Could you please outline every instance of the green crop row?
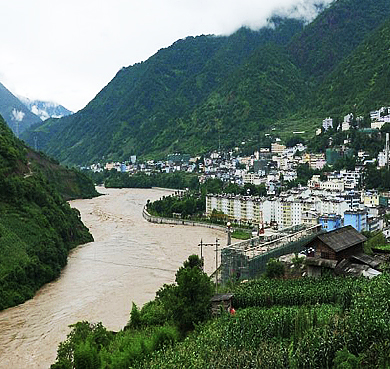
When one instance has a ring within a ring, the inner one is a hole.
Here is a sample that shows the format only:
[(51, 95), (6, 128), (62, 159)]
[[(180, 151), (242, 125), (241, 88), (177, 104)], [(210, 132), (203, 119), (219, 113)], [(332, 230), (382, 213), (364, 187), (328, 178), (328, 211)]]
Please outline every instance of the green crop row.
[[(390, 322), (388, 318), (390, 311), (390, 275), (383, 275), (372, 280), (347, 278), (271, 282), (266, 286), (278, 288), (281, 302), (284, 288), (284, 295), (289, 295), (291, 288), (301, 286), (302, 301), (311, 301), (306, 294), (311, 295), (316, 287), (319, 291), (338, 290), (341, 295), (350, 289), (351, 300), (347, 308), (339, 304), (326, 304), (320, 303), (310, 306), (292, 306), (287, 298), (287, 306), (239, 308), (234, 316), (225, 315), (204, 325), (185, 340), (166, 350), (156, 352), (142, 363), (137, 363), (133, 368), (175, 368), (179, 367), (198, 368), (354, 368), (390, 368)], [(262, 284), (263, 280), (256, 283), (240, 286), (240, 293), (252, 291), (257, 283)], [(313, 288), (302, 288), (311, 284)]]
[(337, 303), (345, 307), (349, 306), (352, 300), (352, 296), (367, 284), (368, 280), (364, 278), (349, 278), (343, 277), (335, 278), (334, 277), (317, 279), (311, 278), (305, 278), (286, 280), (264, 279), (254, 280), (237, 286), (234, 290), (234, 297), (233, 304), (235, 308), (241, 308), (253, 306), (264, 307), (269, 307), (275, 305), (293, 306), (296, 305), (305, 305)]

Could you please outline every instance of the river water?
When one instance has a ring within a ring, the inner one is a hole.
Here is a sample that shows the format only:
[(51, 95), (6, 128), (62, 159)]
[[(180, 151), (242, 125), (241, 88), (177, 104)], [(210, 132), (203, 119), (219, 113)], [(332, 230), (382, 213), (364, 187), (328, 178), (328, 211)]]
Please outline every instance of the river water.
[[(222, 245), (226, 244), (226, 236), (223, 232), (201, 227), (161, 225), (149, 223), (142, 218), (142, 209), (149, 198), (152, 202), (172, 192), (168, 190), (120, 189), (111, 189), (97, 188), (104, 195), (93, 199), (72, 201), (70, 205), (80, 210), (83, 222), (90, 230), (96, 241), (80, 246), (71, 252), (68, 262), (59, 279), (44, 286), (34, 298), (19, 306), (0, 312), (0, 369), (48, 368), (55, 360), (58, 343), (65, 339), (70, 330), (69, 325), (82, 320), (93, 322), (102, 322), (109, 330), (120, 330), (127, 323), (133, 301), (140, 307), (146, 302), (153, 299), (157, 290), (165, 283), (174, 282), (176, 272), (189, 255), (200, 252), (198, 245), (201, 239), (207, 243), (213, 243), (218, 237)], [(211, 273), (215, 268), (215, 252), (213, 247), (204, 247), (205, 271)]]

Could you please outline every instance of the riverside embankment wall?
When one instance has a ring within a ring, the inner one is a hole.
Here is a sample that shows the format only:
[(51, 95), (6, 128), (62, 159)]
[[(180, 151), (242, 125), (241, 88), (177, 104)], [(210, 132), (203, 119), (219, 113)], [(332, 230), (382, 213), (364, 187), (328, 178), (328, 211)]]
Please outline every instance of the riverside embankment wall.
[(179, 219), (167, 218), (154, 216), (148, 213), (146, 207), (147, 206), (145, 206), (142, 213), (144, 220), (145, 218), (148, 222), (160, 224), (184, 225), (189, 226), (193, 226), (210, 228), (222, 231), (226, 231), (226, 227), (211, 224), (193, 221), (189, 220)]

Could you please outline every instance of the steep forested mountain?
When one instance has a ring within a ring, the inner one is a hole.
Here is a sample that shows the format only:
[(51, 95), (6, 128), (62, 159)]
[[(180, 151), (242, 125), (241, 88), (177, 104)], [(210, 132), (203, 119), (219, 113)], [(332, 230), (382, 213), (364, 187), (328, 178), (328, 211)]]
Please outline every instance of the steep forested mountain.
[(170, 151), (184, 151), (189, 148), (191, 152), (205, 151), (222, 143), (223, 147), (231, 148), (238, 145), (240, 139), (261, 141), (261, 135), (268, 127), (271, 122), (295, 111), (302, 103), (306, 95), (306, 86), (300, 72), (289, 58), (283, 47), (271, 43), (258, 48), (246, 62), (231, 75), (227, 79), (222, 85), (210, 94), (206, 101), (194, 110), (188, 120), (182, 121), (180, 126), (172, 126), (170, 130), (172, 140), (175, 134), (175, 130), (180, 129), (181, 137), (169, 147)]
[[(227, 37), (206, 36), (190, 37), (178, 41), (168, 48), (161, 50), (145, 62), (122, 69), (108, 85), (82, 110), (72, 116), (46, 122), (35, 127), (22, 137), (32, 145), (34, 135), (38, 138), (39, 148), (65, 163), (80, 164), (101, 160), (127, 160), (131, 154), (157, 158), (176, 151), (197, 154), (212, 149), (236, 146), (243, 140), (259, 144), (272, 123), (278, 133), (304, 129), (311, 133), (324, 116), (332, 112), (347, 114), (342, 110), (353, 104), (370, 109), (388, 101), (386, 90), (381, 87), (387, 79), (387, 69), (383, 67), (388, 53), (385, 48), (379, 49), (377, 33), (390, 15), (390, 9), (384, 0), (337, 0), (311, 23), (305, 26), (302, 21), (274, 17), (272, 26), (255, 32), (244, 28)], [(376, 58), (361, 57), (364, 48), (380, 53)], [(368, 73), (359, 74), (359, 70), (372, 70), (376, 77), (367, 84)], [(348, 77), (353, 89), (346, 90), (342, 80)], [(382, 37), (386, 37), (386, 31), (382, 31)], [(365, 103), (359, 103), (365, 97)]]
[(323, 79), (330, 72), (363, 41), (365, 37), (383, 23), (390, 14), (390, 8), (387, 0), (338, 0), (333, 2), (331, 6), (323, 11), (313, 22), (305, 27), (304, 31), (296, 36), (288, 46), (288, 50), (292, 56), (295, 63), (304, 73), (307, 78), (313, 82)]
[[(285, 45), (303, 26), (302, 21), (273, 18), (274, 27), (268, 27), (256, 32), (244, 28), (229, 37), (203, 36), (186, 38), (178, 41), (168, 48), (161, 50), (145, 62), (121, 70), (115, 77), (84, 109), (70, 117), (66, 117), (59, 120), (50, 120), (35, 128), (40, 148), (64, 162), (77, 163), (94, 160), (100, 160), (102, 156), (109, 158), (125, 158), (134, 153), (140, 154), (169, 152), (174, 146), (175, 141), (182, 136), (180, 124), (191, 124), (188, 120), (194, 109), (207, 99), (209, 95), (248, 59), (256, 49), (270, 43), (277, 45)], [(24, 135), (26, 141), (32, 143), (32, 136)]]
[(353, 53), (343, 60), (325, 80), (318, 91), (317, 96), (316, 104), (322, 111), (341, 115), (346, 112), (353, 112), (359, 115), (365, 114), (372, 110), (381, 106), (388, 106), (390, 101), (390, 92), (389, 88), (390, 76), (390, 17), (389, 19), (377, 29), (358, 46)]
[[(81, 221), (78, 211), (72, 208), (65, 202), (64, 197), (85, 196), (92, 196), (96, 195), (93, 185), (87, 178), (76, 172), (61, 168), (55, 163), (29, 149), (13, 135), (4, 120), (0, 117), (0, 310), (10, 306), (18, 304), (31, 297), (39, 287), (57, 277), (61, 269), (66, 263), (68, 253), (71, 248), (79, 244), (91, 241), (92, 237)], [(61, 188), (57, 189), (58, 182), (56, 178), (61, 178)], [(55, 180), (48, 181), (49, 176)]]
[(17, 124), (19, 132), (23, 132), (23, 131), (33, 124), (41, 121), (39, 117), (31, 112), (22, 102), (7, 89), (4, 85), (0, 83), (0, 115), (2, 115), (5, 120), (10, 128), (16, 133), (17, 129)]

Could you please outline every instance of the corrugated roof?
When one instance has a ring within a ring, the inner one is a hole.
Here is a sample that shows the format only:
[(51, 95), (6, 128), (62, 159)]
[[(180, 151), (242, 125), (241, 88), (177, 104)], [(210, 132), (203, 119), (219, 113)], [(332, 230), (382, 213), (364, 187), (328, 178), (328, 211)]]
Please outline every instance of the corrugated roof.
[(317, 236), (320, 240), (336, 252), (338, 252), (366, 241), (366, 237), (357, 231), (350, 225), (345, 227), (337, 229), (327, 233), (321, 234)]

